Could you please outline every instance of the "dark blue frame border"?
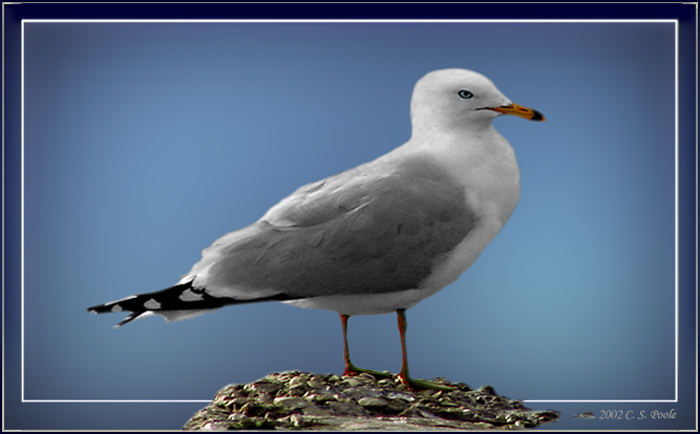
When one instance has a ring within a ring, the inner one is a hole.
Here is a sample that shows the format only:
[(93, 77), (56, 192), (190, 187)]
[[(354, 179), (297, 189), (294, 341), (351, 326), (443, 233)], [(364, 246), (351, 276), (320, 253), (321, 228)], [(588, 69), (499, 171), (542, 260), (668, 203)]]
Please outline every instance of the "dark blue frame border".
[(581, 3), (475, 2), (384, 2), (358, 3), (308, 2), (304, 3), (286, 2), (207, 3), (189, 2), (90, 3), (30, 3), (21, 4), (21, 18), (26, 19), (198, 19), (251, 19), (255, 18), (276, 19), (443, 19), (451, 18), (472, 19), (668, 19), (679, 19), (694, 8), (680, 3), (622, 2)]
[[(679, 21), (679, 281), (680, 288), (679, 309), (679, 396), (675, 429), (697, 430), (697, 160), (697, 4), (676, 3), (484, 3), (296, 3), (31, 3), (3, 4), (3, 188), (3, 367), (4, 373), (3, 430), (68, 430), (104, 428), (88, 426), (80, 420), (84, 411), (103, 415), (104, 425), (117, 429), (177, 429), (203, 404), (73, 403), (22, 403), (20, 389), (21, 367), (21, 301), (20, 297), (21, 273), (21, 19), (253, 19), (485, 19), (674, 19)], [(173, 421), (171, 426), (163, 426), (155, 420), (153, 426), (132, 426), (129, 415), (145, 411)]]

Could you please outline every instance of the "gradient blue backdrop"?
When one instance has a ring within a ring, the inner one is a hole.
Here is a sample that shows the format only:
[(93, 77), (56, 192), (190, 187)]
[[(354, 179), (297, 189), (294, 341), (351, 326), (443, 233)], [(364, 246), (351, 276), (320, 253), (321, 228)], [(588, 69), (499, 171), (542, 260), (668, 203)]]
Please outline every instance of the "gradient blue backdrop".
[[(511, 117), (497, 118), (495, 126), (515, 147), (522, 173), (522, 198), (509, 223), (459, 281), (409, 311), (408, 346), (412, 375), (424, 378), (441, 376), (476, 387), (491, 383), (499, 393), (518, 399), (674, 399), (674, 26), (669, 23), (451, 24), (25, 23), (25, 228), (25, 376), (25, 399), (209, 399), (225, 384), (252, 381), (270, 372), (295, 369), (326, 373), (342, 372), (341, 326), (335, 313), (268, 304), (231, 307), (188, 321), (166, 324), (160, 319), (146, 319), (117, 330), (111, 329), (124, 315), (92, 316), (84, 310), (88, 306), (170, 286), (199, 259), (200, 251), (221, 235), (251, 223), (298, 186), (334, 174), (388, 152), (410, 138), (409, 101), (413, 85), (425, 72), (446, 67), (467, 67), (489, 76), (512, 101), (540, 110), (548, 119), (541, 124)], [(400, 348), (394, 315), (352, 317), (349, 335), (354, 362), (360, 366), (395, 371), (400, 368)], [(143, 427), (179, 428), (193, 411), (183, 411), (182, 419), (144, 420)]]

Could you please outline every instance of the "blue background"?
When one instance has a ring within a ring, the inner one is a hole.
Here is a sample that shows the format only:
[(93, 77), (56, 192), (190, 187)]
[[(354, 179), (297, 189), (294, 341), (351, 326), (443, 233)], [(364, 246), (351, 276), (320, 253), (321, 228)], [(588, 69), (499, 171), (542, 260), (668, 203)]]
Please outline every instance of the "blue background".
[[(518, 399), (674, 399), (674, 33), (672, 24), (512, 24), (163, 24), (25, 23), (25, 271), (25, 399), (209, 399), (225, 384), (252, 381), (274, 371), (342, 372), (341, 326), (335, 313), (268, 304), (231, 307), (188, 321), (165, 325), (161, 319), (146, 319), (113, 331), (120, 315), (89, 316), (84, 307), (171, 285), (199, 259), (199, 251), (224, 233), (248, 225), (298, 186), (339, 172), (385, 153), (409, 139), (408, 107), (412, 86), (425, 72), (446, 67), (470, 68), (489, 76), (512, 101), (540, 110), (548, 119), (542, 124), (505, 116), (494, 123), (514, 146), (521, 166), (523, 194), (510, 222), (459, 281), (409, 311), (408, 344), (412, 375), (424, 378), (440, 376), (476, 387), (491, 383), (499, 393)], [(352, 317), (349, 338), (355, 364), (395, 372), (400, 368), (400, 350), (394, 315)], [(128, 421), (91, 421), (89, 428), (179, 428), (202, 403), (156, 415), (153, 407)], [(581, 428), (570, 420), (556, 428)]]

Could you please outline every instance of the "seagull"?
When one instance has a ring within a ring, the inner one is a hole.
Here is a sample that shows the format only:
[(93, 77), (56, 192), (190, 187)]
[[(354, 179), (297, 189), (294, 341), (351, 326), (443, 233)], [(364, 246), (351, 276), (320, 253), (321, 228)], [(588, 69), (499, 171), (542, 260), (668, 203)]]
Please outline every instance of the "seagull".
[(410, 106), (412, 129), (409, 141), (370, 162), (301, 187), (267, 211), (257, 222), (221, 237), (203, 251), (201, 259), (174, 286), (155, 292), (138, 294), (87, 309), (93, 313), (130, 312), (115, 328), (145, 316), (159, 315), (169, 322), (192, 318), (228, 305), (275, 301), (298, 307), (331, 310), (340, 315), (344, 347), (344, 375), (356, 375), (363, 372), (379, 375), (388, 373), (358, 368), (350, 360), (346, 326), (350, 316), (397, 312), (402, 352), (402, 366), (397, 378), (409, 388), (440, 387), (409, 376), (406, 346), (406, 310), (457, 280), (474, 262), (511, 216), (520, 197), (520, 173), (513, 148), (491, 123), (499, 115), (513, 115), (535, 121), (545, 121), (541, 112), (512, 103), (487, 77), (471, 70), (452, 68), (428, 72), (415, 85)]

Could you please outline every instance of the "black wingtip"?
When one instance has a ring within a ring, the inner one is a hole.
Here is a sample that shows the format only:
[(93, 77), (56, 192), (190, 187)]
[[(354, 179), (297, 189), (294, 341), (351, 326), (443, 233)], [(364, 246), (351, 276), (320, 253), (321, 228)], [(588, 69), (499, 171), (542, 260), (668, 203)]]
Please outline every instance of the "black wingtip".
[(123, 320), (118, 323), (112, 327), (115, 329), (119, 328), (133, 321), (143, 314), (144, 313), (146, 312), (142, 311), (140, 312), (133, 312)]
[[(99, 305), (88, 307), (87, 311), (94, 314), (125, 312), (130, 314), (114, 327), (119, 328), (128, 323), (147, 315), (155, 314), (163, 316), (169, 321), (178, 316), (176, 312), (185, 312), (208, 311), (220, 308), (226, 305), (273, 301), (287, 301), (293, 298), (283, 293), (252, 300), (237, 300), (229, 298), (211, 296), (202, 288), (194, 288), (191, 280), (156, 292), (132, 295), (123, 299)], [(181, 315), (182, 319), (193, 315)]]
[(94, 314), (109, 313), (111, 313), (114, 305), (113, 303), (107, 303), (109, 304), (105, 304), (93, 306), (87, 308), (87, 311)]

